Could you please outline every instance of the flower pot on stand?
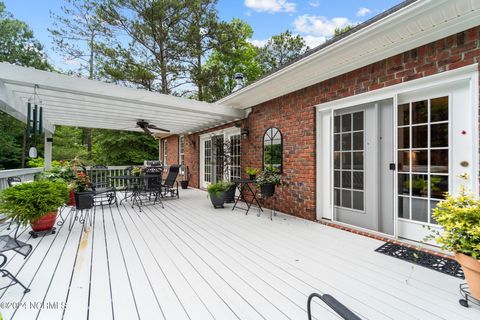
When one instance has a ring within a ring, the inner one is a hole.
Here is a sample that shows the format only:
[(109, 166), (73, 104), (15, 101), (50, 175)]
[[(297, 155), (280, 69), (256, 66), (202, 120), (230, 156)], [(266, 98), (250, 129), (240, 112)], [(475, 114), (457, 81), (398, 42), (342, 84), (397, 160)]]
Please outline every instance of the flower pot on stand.
[(67, 202), (67, 206), (75, 206), (75, 194), (73, 190), (71, 190), (69, 194), (69, 201)]
[(274, 195), (275, 191), (275, 184), (264, 184), (260, 186), (261, 190), (261, 193), (263, 197), (270, 197)]
[(224, 207), (225, 199), (225, 192), (217, 192), (213, 193), (209, 193), (209, 196), (214, 208), (222, 208)]
[(480, 299), (480, 261), (474, 258), (461, 253), (455, 252), (455, 258), (462, 267), (469, 289), (472, 294), (476, 299)]
[(31, 223), (31, 227), (34, 232), (41, 232), (45, 231), (52, 230), (56, 220), (57, 215), (57, 211), (53, 211), (36, 220)]

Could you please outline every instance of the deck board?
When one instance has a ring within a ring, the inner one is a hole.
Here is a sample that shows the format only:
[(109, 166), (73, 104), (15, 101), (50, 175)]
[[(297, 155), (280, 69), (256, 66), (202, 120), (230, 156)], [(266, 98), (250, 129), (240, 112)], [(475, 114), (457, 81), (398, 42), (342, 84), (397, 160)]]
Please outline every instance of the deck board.
[[(145, 206), (142, 212), (127, 205), (97, 207), (91, 228), (76, 222), (72, 230), (68, 230), (68, 224), (58, 227), (57, 234), (31, 239), (26, 228), (19, 238), (33, 245), (34, 249), (27, 259), (9, 252), (8, 268), (33, 290), (24, 296), (21, 287), (14, 286), (0, 292), (0, 302), (24, 302), (17, 310), (10, 308), (1, 310), (5, 319), (208, 319), (306, 319), (306, 299), (311, 292), (330, 293), (364, 319), (479, 319), (480, 309), (461, 307), (458, 303), (458, 286), (461, 280), (418, 266), (412, 268), (412, 264), (373, 252), (382, 242), (290, 216), (280, 214), (270, 221), (267, 211), (257, 218), (255, 208), (247, 215), (241, 210), (232, 211), (230, 204), (224, 209), (213, 210), (203, 190), (182, 190), (180, 199), (164, 201), (164, 209), (159, 205)], [(315, 319), (339, 319), (328, 307), (315, 300), (313, 307)], [(28, 308), (29, 303), (66, 303), (67, 308)], [(8, 234), (5, 224), (0, 227), (0, 234)]]

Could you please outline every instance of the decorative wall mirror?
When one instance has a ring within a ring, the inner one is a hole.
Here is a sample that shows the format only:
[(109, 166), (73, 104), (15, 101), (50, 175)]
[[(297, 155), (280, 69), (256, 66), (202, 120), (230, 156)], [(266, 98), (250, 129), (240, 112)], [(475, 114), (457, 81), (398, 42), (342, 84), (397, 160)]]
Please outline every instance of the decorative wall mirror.
[(279, 129), (273, 127), (267, 129), (264, 134), (263, 143), (263, 170), (273, 170), (279, 173), (281, 173), (283, 169), (282, 157), (283, 147), (283, 140), (282, 135)]

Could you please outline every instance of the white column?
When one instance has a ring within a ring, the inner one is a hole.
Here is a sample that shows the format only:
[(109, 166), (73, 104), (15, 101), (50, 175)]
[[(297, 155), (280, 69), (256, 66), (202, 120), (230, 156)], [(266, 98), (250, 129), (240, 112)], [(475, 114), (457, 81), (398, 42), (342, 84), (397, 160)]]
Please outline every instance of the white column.
[(52, 138), (52, 133), (49, 131), (45, 130), (44, 133), (45, 138), (44, 149), (44, 168), (47, 170), (51, 168), (52, 156), (52, 143), (53, 145)]

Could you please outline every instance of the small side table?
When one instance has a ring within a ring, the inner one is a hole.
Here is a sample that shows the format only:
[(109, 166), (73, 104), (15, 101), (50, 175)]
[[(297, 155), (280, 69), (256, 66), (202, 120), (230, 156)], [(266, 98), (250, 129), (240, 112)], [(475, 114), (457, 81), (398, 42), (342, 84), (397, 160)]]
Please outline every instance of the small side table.
[[(257, 195), (258, 192), (257, 189), (253, 190), (251, 185), (255, 183), (255, 181), (254, 180), (246, 179), (238, 179), (233, 181), (236, 185), (238, 190), (239, 190), (239, 194), (236, 198), (235, 204), (234, 205), (232, 209), (233, 210), (236, 208), (239, 201), (242, 200), (247, 204), (247, 209), (246, 209), (239, 207), (238, 208), (246, 211), (245, 215), (247, 215), (254, 201), (259, 208), (263, 213), (263, 210), (258, 200)], [(252, 196), (250, 200), (247, 200), (244, 195), (244, 192)]]

